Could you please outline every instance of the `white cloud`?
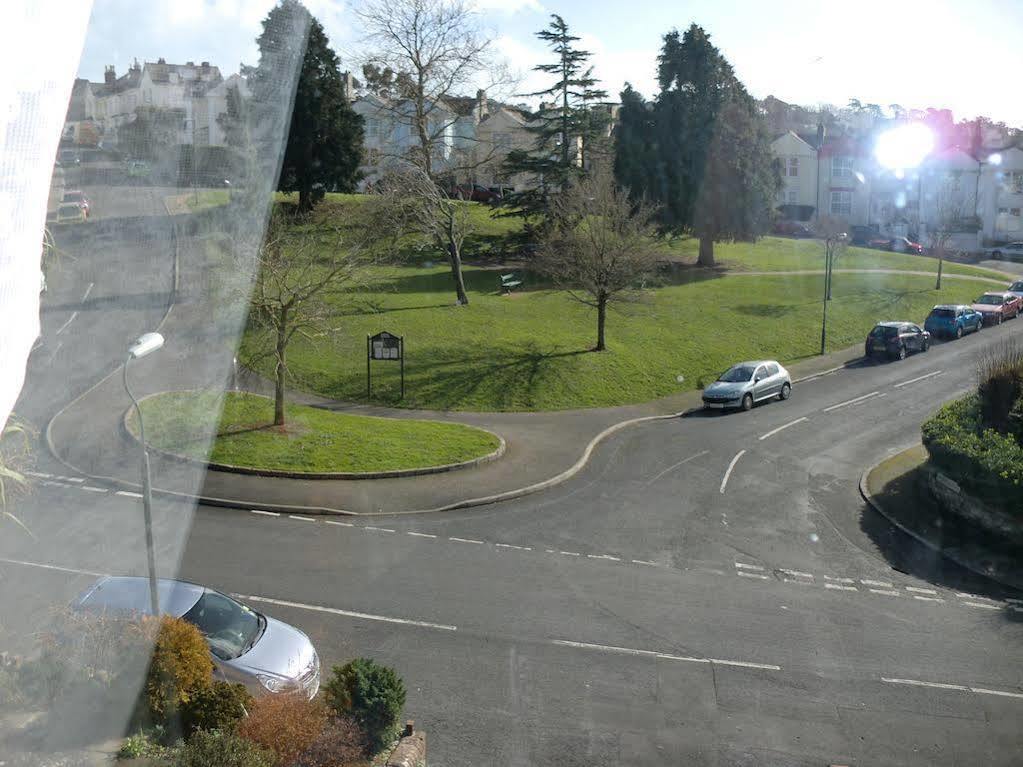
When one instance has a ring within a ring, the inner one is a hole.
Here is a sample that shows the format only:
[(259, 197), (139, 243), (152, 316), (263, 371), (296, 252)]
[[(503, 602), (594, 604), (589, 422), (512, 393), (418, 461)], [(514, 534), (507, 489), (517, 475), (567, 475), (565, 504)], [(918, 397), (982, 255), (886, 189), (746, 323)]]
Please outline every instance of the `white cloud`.
[(508, 14), (513, 14), (523, 10), (528, 10), (541, 13), (546, 13), (547, 9), (537, 0), (474, 0), (473, 5), (478, 11), (498, 11)]

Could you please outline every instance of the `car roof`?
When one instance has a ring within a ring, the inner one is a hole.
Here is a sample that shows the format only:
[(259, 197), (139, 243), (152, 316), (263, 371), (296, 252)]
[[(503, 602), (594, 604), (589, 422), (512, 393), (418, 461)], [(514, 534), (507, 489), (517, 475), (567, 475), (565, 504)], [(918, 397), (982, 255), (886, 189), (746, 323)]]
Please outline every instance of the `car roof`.
[(953, 304), (941, 304), (939, 305), (935, 305), (932, 309), (944, 309), (955, 310), (961, 308), (968, 308), (963, 305)]
[[(130, 613), (151, 614), (150, 605), (149, 582), (147, 578), (139, 576), (108, 576), (100, 579), (77, 599), (76, 606), (91, 610), (106, 610)], [(171, 579), (157, 579), (157, 590), (160, 608), (162, 613), (176, 617), (181, 617), (193, 607), (206, 590), (202, 585)]]
[(731, 367), (748, 366), (757, 366), (765, 364), (780, 364), (774, 360), (749, 360), (737, 363), (736, 363)]
[(910, 324), (915, 324), (908, 321), (881, 321), (876, 323), (875, 327), (879, 326), (888, 327), (899, 327)]

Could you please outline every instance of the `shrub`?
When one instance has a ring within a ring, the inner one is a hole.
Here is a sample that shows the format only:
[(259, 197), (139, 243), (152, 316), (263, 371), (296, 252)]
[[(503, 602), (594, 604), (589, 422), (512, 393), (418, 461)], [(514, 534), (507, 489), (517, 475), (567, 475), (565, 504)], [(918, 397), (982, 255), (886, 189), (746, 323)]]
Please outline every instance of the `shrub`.
[(276, 754), (278, 765), (289, 765), (301, 754), (306, 751), (323, 731), (327, 720), (327, 710), (319, 700), (309, 701), (300, 695), (266, 695), (255, 700), (247, 716), (238, 723), (237, 731), (239, 735)]
[(234, 734), (217, 731), (200, 731), (194, 733), (187, 743), (179, 749), (173, 762), (173, 767), (274, 767), (274, 755), (256, 744)]
[(354, 767), (365, 764), (368, 747), (366, 736), (362, 728), (354, 718), (349, 716), (331, 717), (322, 733), (298, 759), (292, 767)]
[(160, 728), (151, 734), (141, 731), (126, 738), (117, 753), (117, 759), (154, 758), (159, 758), (164, 756), (168, 750), (160, 742), (164, 733)]
[(183, 619), (164, 616), (158, 620), (148, 617), (142, 619), (143, 630), (155, 636), (144, 688), (145, 704), (148, 713), (156, 723), (165, 722), (174, 715), (197, 694), (211, 686), (213, 666), (208, 645), (198, 628)]
[[(979, 381), (978, 392), (980, 397), (982, 423), (1001, 433), (1012, 433), (1014, 424), (1011, 415), (1023, 396), (1023, 346), (1014, 340), (995, 345), (983, 355), (978, 366)], [(1018, 434), (1017, 437), (1023, 438), (1023, 434)]]
[(219, 730), (227, 732), (233, 732), (237, 722), (244, 717), (253, 704), (253, 698), (242, 684), (232, 684), (217, 680), (209, 687), (198, 691), (181, 707), (181, 724), (183, 735), (187, 737), (197, 730)]
[(341, 667), (334, 666), (330, 681), (325, 685), (325, 693), (328, 705), (338, 714), (350, 714), (363, 726), (371, 749), (379, 749), (393, 737), (405, 703), (406, 691), (403, 683), (396, 671), (366, 658), (358, 658)]

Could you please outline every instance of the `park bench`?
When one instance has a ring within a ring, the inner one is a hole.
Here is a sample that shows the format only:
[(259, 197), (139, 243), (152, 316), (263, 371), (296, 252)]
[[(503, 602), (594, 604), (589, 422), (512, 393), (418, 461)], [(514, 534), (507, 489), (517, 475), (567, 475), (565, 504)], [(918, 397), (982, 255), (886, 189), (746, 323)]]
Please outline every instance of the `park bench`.
[(499, 276), (499, 290), (501, 294), (505, 294), (509, 293), (523, 284), (521, 279), (514, 273), (505, 274)]

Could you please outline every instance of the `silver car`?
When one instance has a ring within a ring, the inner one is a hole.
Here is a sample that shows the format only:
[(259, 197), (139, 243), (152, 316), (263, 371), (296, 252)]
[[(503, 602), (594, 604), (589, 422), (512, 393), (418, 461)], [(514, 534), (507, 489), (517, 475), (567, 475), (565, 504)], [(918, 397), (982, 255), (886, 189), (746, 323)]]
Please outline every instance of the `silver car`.
[[(208, 642), (215, 667), (215, 677), (225, 681), (242, 683), (254, 694), (303, 692), (309, 699), (316, 695), (320, 682), (320, 663), (316, 651), (305, 633), (287, 624), (264, 615), (217, 591), (185, 581), (158, 579), (159, 605), (163, 613), (183, 619), (197, 626)], [(142, 577), (120, 576), (102, 578), (71, 603), (74, 608), (87, 611), (150, 614), (149, 581)]]
[(786, 401), (791, 395), (791, 379), (788, 371), (776, 361), (768, 360), (742, 362), (726, 370), (714, 383), (704, 389), (703, 398), (704, 407), (718, 409), (739, 408), (749, 411), (755, 403), (775, 397)]

